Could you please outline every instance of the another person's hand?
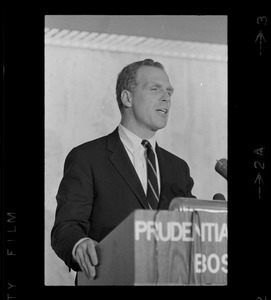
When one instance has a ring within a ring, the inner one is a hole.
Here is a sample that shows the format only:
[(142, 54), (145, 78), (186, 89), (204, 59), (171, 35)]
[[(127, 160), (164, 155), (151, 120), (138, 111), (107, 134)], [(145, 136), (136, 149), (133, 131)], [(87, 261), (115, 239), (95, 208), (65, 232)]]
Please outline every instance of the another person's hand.
[(89, 279), (93, 279), (96, 275), (96, 272), (95, 267), (98, 263), (98, 259), (95, 247), (98, 243), (96, 241), (89, 239), (82, 241), (77, 247), (75, 251), (75, 258), (81, 269), (84, 273)]

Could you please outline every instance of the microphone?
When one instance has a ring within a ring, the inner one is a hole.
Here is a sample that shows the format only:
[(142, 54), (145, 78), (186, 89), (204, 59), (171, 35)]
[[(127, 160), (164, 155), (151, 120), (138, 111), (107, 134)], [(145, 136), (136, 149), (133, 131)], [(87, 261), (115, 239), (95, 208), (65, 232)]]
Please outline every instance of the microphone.
[(219, 160), (218, 159), (216, 164), (215, 166), (215, 170), (223, 177), (227, 180), (227, 159), (223, 158)]
[(213, 200), (221, 200), (226, 201), (226, 200), (223, 194), (219, 193), (217, 193), (213, 196)]

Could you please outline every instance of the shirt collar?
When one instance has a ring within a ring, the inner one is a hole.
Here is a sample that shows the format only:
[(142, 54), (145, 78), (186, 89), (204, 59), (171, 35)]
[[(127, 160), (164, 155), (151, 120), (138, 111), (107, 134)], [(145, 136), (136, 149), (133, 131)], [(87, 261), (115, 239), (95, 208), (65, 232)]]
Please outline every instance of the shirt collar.
[(152, 137), (148, 140), (150, 143), (152, 147), (154, 152), (155, 152), (156, 140), (154, 135), (153, 137)]
[[(141, 147), (142, 139), (129, 130), (121, 124), (120, 123), (118, 129), (121, 140), (131, 153), (133, 153)], [(156, 140), (154, 135), (153, 137), (152, 137), (148, 140), (150, 143), (154, 151), (155, 151)]]

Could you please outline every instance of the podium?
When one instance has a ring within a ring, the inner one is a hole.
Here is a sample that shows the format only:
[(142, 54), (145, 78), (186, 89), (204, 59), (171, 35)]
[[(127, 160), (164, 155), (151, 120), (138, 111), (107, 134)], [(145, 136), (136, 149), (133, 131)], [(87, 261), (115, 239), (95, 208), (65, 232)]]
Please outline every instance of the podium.
[(169, 210), (136, 210), (130, 215), (100, 242), (96, 247), (99, 260), (99, 264), (96, 268), (96, 278), (90, 281), (82, 272), (78, 272), (78, 285), (227, 285), (227, 279), (227, 201), (211, 201), (182, 198), (174, 198)]

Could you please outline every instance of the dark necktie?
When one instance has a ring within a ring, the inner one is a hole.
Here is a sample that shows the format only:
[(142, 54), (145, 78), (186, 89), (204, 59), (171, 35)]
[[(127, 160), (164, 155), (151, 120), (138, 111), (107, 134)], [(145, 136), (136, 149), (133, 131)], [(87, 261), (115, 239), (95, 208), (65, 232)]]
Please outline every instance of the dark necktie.
[(159, 200), (159, 195), (158, 182), (156, 164), (155, 159), (155, 155), (152, 148), (151, 144), (146, 140), (142, 140), (142, 144), (147, 150), (147, 178), (148, 182), (147, 187), (147, 199), (152, 209), (157, 209)]

